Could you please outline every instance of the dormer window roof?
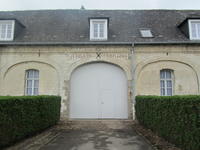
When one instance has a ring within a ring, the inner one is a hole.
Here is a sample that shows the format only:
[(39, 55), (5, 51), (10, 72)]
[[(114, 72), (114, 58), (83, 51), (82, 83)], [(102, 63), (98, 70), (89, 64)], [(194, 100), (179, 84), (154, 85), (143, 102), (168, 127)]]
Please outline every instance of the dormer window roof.
[(0, 41), (12, 41), (14, 38), (14, 32), (15, 20), (0, 20)]
[(189, 36), (191, 40), (200, 40), (200, 19), (190, 19), (188, 20), (189, 28)]
[(107, 40), (108, 36), (108, 19), (90, 19), (90, 40), (98, 41), (101, 40)]

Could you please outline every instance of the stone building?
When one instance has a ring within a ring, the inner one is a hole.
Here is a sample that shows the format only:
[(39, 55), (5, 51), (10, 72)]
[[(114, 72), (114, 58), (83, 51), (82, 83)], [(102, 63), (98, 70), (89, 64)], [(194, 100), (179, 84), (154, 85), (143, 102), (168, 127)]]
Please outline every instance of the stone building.
[(20, 11), (0, 12), (0, 95), (60, 95), (62, 98), (61, 117), (73, 119), (134, 119), (134, 97), (137, 95), (170, 95), (199, 94), (200, 60), (200, 11), (174, 10), (40, 10), (36, 11)]

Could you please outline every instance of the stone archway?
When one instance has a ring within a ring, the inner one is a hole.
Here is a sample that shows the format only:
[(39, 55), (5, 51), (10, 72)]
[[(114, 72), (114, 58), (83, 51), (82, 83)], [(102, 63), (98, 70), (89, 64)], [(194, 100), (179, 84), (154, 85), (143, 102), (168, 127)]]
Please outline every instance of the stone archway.
[(69, 119), (70, 117), (70, 109), (69, 111), (70, 105), (70, 93), (71, 89), (70, 86), (70, 82), (71, 76), (76, 69), (84, 65), (92, 63), (106, 63), (111, 64), (121, 69), (124, 73), (126, 77), (127, 85), (127, 92), (128, 110), (128, 118), (131, 119), (133, 118), (134, 107), (133, 106), (131, 90), (132, 92), (132, 85), (131, 87), (132, 82), (131, 69), (128, 64), (123, 61), (119, 62), (114, 60), (101, 60), (91, 59), (87, 59), (85, 60), (81, 60), (70, 65), (72, 66), (68, 68), (65, 73), (67, 78), (66, 79), (64, 82), (63, 92), (64, 92), (63, 100), (62, 105), (62, 113), (61, 113), (63, 120), (64, 118)]

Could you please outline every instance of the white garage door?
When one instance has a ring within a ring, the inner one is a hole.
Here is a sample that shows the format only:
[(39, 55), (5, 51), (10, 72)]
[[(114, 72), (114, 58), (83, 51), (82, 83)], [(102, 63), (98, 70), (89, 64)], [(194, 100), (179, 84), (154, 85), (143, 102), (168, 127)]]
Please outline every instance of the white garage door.
[(117, 118), (120, 119), (128, 119), (127, 102), (127, 80), (125, 74), (122, 69), (114, 65), (109, 64), (105, 63), (93, 63), (91, 64), (83, 65), (75, 70), (72, 74), (70, 82), (70, 118), (101, 119), (108, 118), (113, 119)]

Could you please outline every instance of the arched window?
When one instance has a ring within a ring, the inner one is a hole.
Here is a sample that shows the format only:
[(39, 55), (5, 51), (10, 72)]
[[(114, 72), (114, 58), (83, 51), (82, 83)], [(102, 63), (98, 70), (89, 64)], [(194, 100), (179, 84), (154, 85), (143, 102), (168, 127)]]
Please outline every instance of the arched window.
[(173, 70), (168, 69), (164, 69), (160, 71), (160, 92), (161, 96), (172, 96), (173, 94)]
[(25, 91), (25, 95), (38, 95), (39, 93), (39, 72), (38, 70), (30, 69), (32, 70), (27, 70), (26, 73), (26, 82)]

